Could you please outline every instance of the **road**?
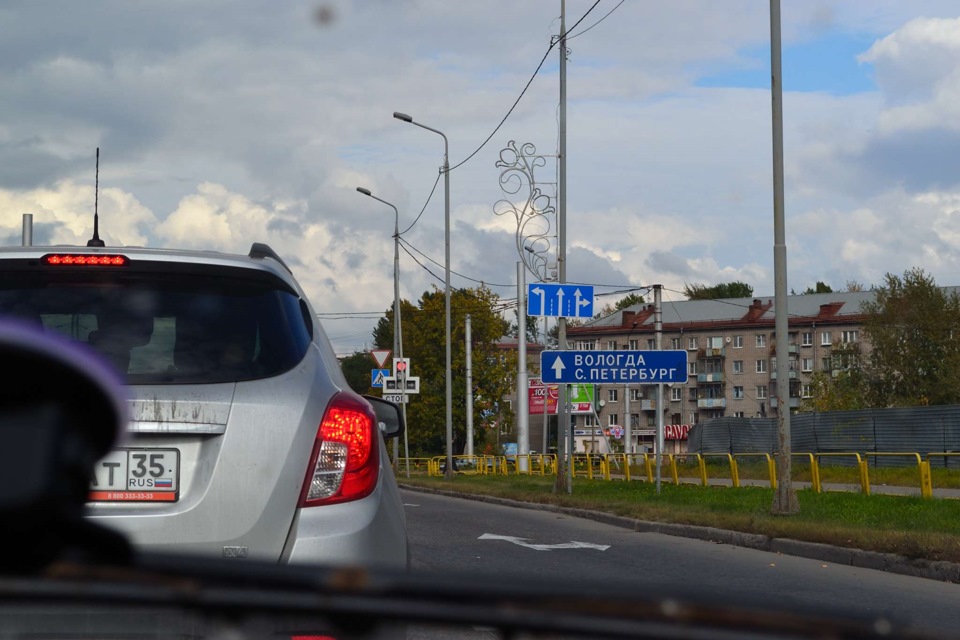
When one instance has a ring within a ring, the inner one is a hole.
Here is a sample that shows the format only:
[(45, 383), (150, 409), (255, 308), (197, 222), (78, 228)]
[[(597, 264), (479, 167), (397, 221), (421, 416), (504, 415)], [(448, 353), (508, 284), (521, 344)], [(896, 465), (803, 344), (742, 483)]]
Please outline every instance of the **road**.
[(883, 614), (895, 620), (954, 635), (960, 626), (960, 585), (946, 583), (673, 536), (635, 532), (605, 524), (550, 512), (510, 507), (404, 490), (414, 572), (462, 572), (469, 575), (496, 575), (508, 580), (518, 574), (550, 584), (563, 581), (569, 584), (583, 583), (586, 590), (592, 582), (620, 585), (639, 594), (676, 593), (686, 590), (733, 597), (771, 606), (838, 610), (860, 615)]

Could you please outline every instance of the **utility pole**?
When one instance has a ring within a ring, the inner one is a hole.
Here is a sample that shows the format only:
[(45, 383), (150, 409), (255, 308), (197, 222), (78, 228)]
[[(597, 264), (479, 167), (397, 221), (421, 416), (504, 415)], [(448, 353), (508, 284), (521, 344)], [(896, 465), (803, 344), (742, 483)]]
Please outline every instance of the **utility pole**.
[[(560, 87), (558, 165), (558, 276), (560, 284), (566, 284), (566, 159), (566, 53), (565, 0), (561, 0), (561, 13), (559, 46), (560, 58)], [(573, 483), (573, 430), (570, 424), (568, 409), (568, 386), (560, 383), (559, 390), (558, 431), (558, 468), (555, 489), (558, 493), (564, 491), (572, 495)], [(567, 350), (566, 329), (566, 321), (564, 317), (558, 317), (558, 350)]]
[(523, 262), (517, 262), (518, 312), (518, 357), (517, 394), (517, 459), (518, 471), (527, 471), (529, 448), (529, 434), (528, 377), (526, 357), (526, 318), (524, 266)]
[[(656, 396), (656, 425), (655, 446), (656, 468), (656, 491), (659, 496), (661, 490), (661, 480), (662, 458), (664, 444), (663, 405), (663, 384), (658, 382)], [(654, 288), (655, 303), (654, 307), (655, 341), (655, 347), (658, 352), (662, 349), (662, 285), (656, 284)]]
[(466, 314), (465, 319), (465, 343), (466, 365), (466, 448), (465, 453), (468, 457), (474, 455), (473, 395), (472, 372), (472, 337), (471, 318), (470, 314)]
[(777, 366), (776, 396), (778, 400), (777, 413), (779, 444), (779, 454), (777, 460), (777, 485), (771, 509), (772, 513), (779, 515), (787, 515), (799, 512), (799, 505), (796, 493), (792, 488), (791, 469), (792, 446), (790, 433), (788, 324), (787, 307), (787, 258), (785, 238), (782, 90), (780, 0), (770, 0), (771, 60), (772, 127), (773, 149), (774, 235), (775, 319)]

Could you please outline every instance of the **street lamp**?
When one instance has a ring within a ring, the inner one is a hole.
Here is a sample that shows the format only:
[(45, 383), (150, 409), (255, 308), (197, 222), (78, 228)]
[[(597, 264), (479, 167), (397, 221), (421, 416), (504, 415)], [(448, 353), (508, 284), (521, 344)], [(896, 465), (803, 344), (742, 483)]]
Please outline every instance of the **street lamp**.
[[(390, 203), (372, 194), (370, 190), (362, 187), (357, 187), (357, 191), (391, 207), (395, 213), (395, 226), (394, 235), (395, 245), (394, 268), (394, 354), (402, 360), (403, 356), (402, 348), (401, 315), (399, 288), (399, 216), (397, 207)], [(404, 434), (405, 444), (405, 455), (407, 467), (407, 477), (409, 477), (409, 453), (406, 429)], [(398, 458), (396, 449), (398, 445), (395, 438), (394, 461)], [(405, 413), (406, 403), (402, 403), (402, 409), (404, 416), (406, 422)]]
[(394, 112), (393, 117), (440, 135), (444, 141), (444, 160), (441, 171), (444, 175), (445, 205), (445, 328), (446, 356), (445, 362), (446, 374), (445, 392), (446, 396), (446, 477), (452, 477), (455, 473), (453, 464), (452, 443), (453, 439), (452, 420), (452, 368), (451, 345), (451, 302), (450, 271), (450, 199), (449, 176), (448, 141), (446, 135), (438, 130), (414, 121), (412, 117), (404, 113)]

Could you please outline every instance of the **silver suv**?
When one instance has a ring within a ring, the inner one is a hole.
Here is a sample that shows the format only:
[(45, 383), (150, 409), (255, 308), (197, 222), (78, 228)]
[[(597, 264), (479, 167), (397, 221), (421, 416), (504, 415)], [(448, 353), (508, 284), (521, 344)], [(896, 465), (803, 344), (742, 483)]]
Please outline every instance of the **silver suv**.
[(0, 315), (13, 316), (91, 347), (114, 367), (129, 389), (130, 420), (125, 442), (97, 464), (90, 491), (89, 517), (125, 533), (136, 546), (151, 550), (297, 563), (355, 564), (406, 568), (408, 559), (405, 517), (381, 431), (390, 423), (395, 437), (403, 424), (382, 417), (394, 409), (350, 392), (336, 357), (306, 297), (284, 262), (266, 245), (254, 244), (248, 256), (124, 247), (25, 247), (0, 249)]

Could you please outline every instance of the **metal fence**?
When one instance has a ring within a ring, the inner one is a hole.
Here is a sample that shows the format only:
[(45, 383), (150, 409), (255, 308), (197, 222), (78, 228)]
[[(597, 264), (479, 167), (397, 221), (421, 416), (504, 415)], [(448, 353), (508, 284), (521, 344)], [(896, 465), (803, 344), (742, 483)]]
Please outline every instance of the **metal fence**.
[[(864, 454), (905, 451), (922, 454), (960, 452), (960, 405), (937, 406), (795, 414), (790, 417), (791, 440), (793, 452), (816, 453), (858, 452)], [(775, 418), (742, 418), (725, 417), (701, 421), (689, 431), (689, 451), (693, 453), (775, 453), (777, 449), (777, 422)], [(915, 465), (911, 457), (867, 455), (870, 467)], [(960, 468), (960, 457), (940, 454), (930, 460), (933, 467)], [(837, 457), (835, 464), (856, 464), (852, 459)]]

